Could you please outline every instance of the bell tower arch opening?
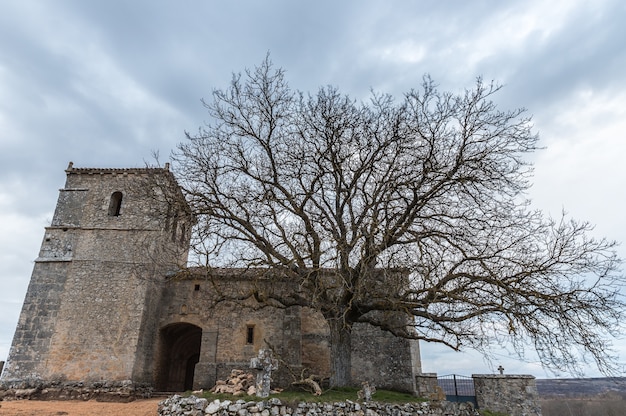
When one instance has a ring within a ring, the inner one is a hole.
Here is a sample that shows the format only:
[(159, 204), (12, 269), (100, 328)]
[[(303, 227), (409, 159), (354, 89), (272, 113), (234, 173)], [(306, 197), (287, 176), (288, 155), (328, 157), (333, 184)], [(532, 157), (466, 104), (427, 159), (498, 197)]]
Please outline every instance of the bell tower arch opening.
[(191, 390), (193, 385), (195, 366), (199, 362), (202, 334), (202, 328), (192, 324), (186, 323), (175, 323), (164, 327), (160, 330), (159, 337), (159, 350), (157, 359), (156, 388), (161, 391), (175, 392)]
[(108, 215), (111, 216), (120, 216), (123, 195), (122, 192), (116, 191), (111, 196), (109, 206)]

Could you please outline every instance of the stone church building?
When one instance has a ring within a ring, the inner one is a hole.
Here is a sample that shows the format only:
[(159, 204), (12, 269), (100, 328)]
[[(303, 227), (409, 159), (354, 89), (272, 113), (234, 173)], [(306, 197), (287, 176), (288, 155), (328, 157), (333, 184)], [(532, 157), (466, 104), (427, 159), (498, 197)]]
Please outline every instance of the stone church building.
[[(192, 222), (183, 205), (167, 201), (181, 201), (182, 194), (168, 168), (101, 169), (97, 168), (76, 168), (69, 164), (65, 186), (60, 192), (52, 223), (45, 231), (2, 378), (3, 383), (99, 382), (126, 382), (149, 386), (158, 391), (179, 391), (212, 387), (218, 379), (224, 379), (233, 368), (246, 369), (261, 348), (271, 344), (282, 363), (275, 377), (275, 384), (287, 385), (304, 368), (321, 377), (330, 377), (328, 327), (321, 315), (302, 307), (279, 309), (264, 307), (252, 300), (214, 303), (216, 286), (225, 285), (235, 291), (252, 283), (255, 271), (232, 269), (196, 269), (181, 271), (187, 260)], [(418, 342), (398, 338), (366, 324), (357, 324), (354, 330), (352, 364), (354, 382), (369, 381), (382, 388), (415, 392), (415, 376), (420, 370)], [(161, 201), (148, 198), (141, 191), (143, 181), (150, 177), (159, 179), (168, 193)], [(160, 221), (157, 212), (169, 212), (167, 221)]]

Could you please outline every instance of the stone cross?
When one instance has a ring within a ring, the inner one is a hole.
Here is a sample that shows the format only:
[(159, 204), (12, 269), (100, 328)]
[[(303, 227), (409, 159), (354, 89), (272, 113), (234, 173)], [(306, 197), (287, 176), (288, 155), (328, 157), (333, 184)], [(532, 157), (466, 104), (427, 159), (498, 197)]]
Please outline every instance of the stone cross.
[(278, 369), (278, 361), (273, 358), (272, 350), (264, 349), (260, 349), (257, 357), (252, 358), (250, 362), (250, 368), (258, 370), (255, 387), (257, 397), (264, 398), (268, 397), (270, 393), (271, 372)]
[(372, 396), (376, 391), (375, 385), (371, 385), (366, 381), (362, 383), (362, 389), (357, 392), (357, 394), (358, 398), (363, 400), (365, 402), (371, 401), (372, 397)]
[(504, 369), (502, 366), (503, 365), (498, 365), (500, 366), (496, 369), (500, 372), (500, 375), (503, 375)]

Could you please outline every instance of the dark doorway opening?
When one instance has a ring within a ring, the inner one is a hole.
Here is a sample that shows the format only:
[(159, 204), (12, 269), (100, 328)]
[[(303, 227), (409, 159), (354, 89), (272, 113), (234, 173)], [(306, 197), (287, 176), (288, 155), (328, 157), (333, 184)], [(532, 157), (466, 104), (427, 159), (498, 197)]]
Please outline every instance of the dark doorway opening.
[(195, 366), (199, 361), (199, 354), (195, 354), (187, 360), (185, 376), (185, 384), (184, 389), (185, 391), (193, 389), (193, 385)]
[(201, 327), (186, 323), (177, 323), (165, 327), (161, 329), (159, 339), (159, 348), (156, 383), (156, 389), (162, 391), (177, 392), (189, 390), (193, 389), (193, 384), (195, 365), (199, 362), (202, 333)]

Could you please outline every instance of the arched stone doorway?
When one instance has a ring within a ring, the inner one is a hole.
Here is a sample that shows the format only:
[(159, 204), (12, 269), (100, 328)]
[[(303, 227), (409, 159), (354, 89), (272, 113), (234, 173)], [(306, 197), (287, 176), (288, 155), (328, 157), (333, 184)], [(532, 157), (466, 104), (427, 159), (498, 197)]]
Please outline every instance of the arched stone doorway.
[(190, 390), (193, 388), (193, 384), (195, 365), (199, 362), (202, 334), (202, 329), (195, 325), (187, 323), (176, 323), (164, 327), (160, 330), (159, 339), (159, 348), (156, 383), (157, 390), (174, 392)]

